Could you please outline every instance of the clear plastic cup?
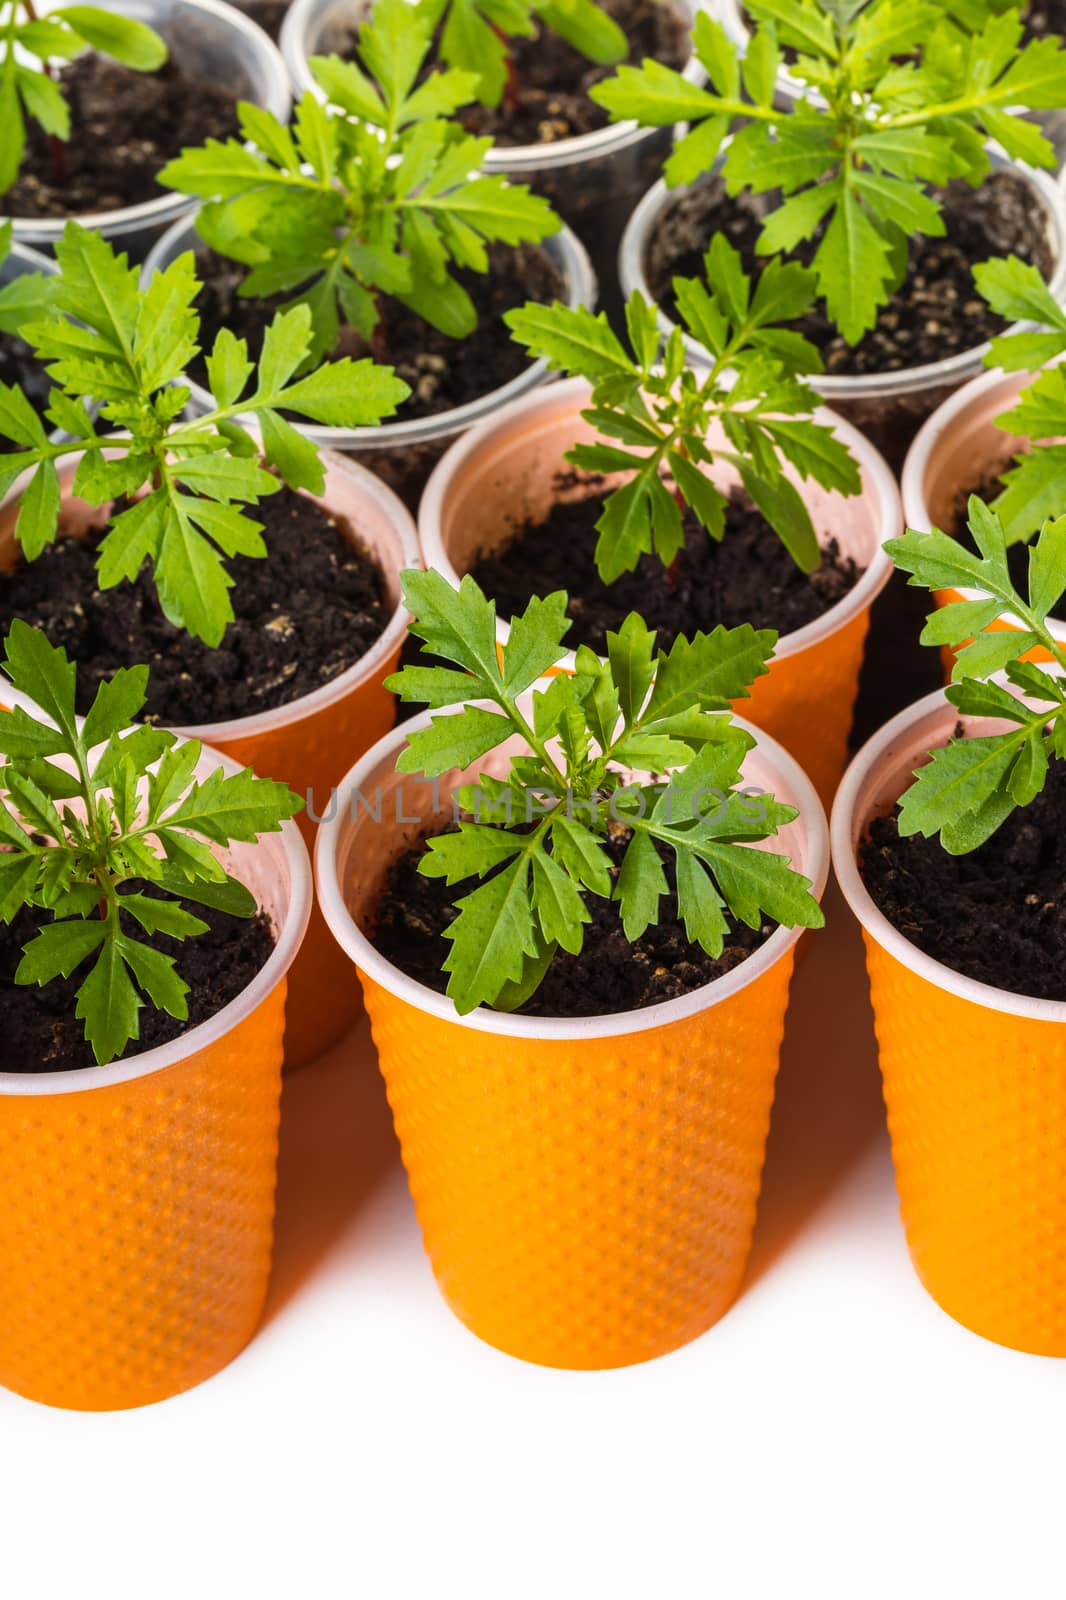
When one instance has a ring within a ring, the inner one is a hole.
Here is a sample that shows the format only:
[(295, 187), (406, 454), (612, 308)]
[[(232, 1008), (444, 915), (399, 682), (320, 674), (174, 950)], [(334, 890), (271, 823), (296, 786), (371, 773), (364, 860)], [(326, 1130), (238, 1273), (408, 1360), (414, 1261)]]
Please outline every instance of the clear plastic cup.
[[(266, 34), (242, 12), (220, 0), (96, 0), (106, 8), (119, 11), (153, 27), (165, 39), (174, 60), (184, 68), (268, 110), (287, 122), (292, 105), (288, 77), (280, 52)], [(156, 197), (130, 207), (80, 215), (74, 220), (112, 240), (135, 260), (142, 260), (159, 234), (178, 218), (197, 208), (196, 198), (162, 190)], [(15, 239), (42, 250), (52, 247), (65, 228), (66, 218), (31, 218), (13, 217)]]
[[(462, 406), (429, 417), (387, 422), (378, 426), (346, 429), (297, 423), (299, 430), (321, 447), (342, 452), (384, 480), (413, 512), (432, 469), (450, 444), (470, 427), (495, 413), (501, 406), (551, 379), (546, 360), (535, 361), (506, 384)], [(566, 227), (541, 245), (565, 278), (564, 302), (572, 307), (596, 305), (597, 287), (595, 275), (583, 245), (573, 232)], [(144, 265), (144, 283), (184, 251), (197, 249), (196, 217), (188, 217), (175, 224), (155, 245)], [(215, 408), (208, 390), (190, 381), (190, 410), (198, 415)]]
[[(632, 120), (549, 144), (498, 146), (486, 158), (485, 169), (527, 184), (550, 200), (564, 221), (581, 237), (590, 252), (605, 308), (614, 320), (623, 305), (616, 284), (617, 253), (626, 219), (639, 196), (659, 174), (671, 148), (672, 133), (670, 128), (643, 128)], [(308, 65), (310, 56), (342, 51), (365, 15), (366, 0), (294, 0), (282, 31), (281, 46), (297, 98), (309, 89), (318, 92)], [(684, 76), (693, 83), (704, 84), (707, 75), (693, 55), (684, 69)], [(691, 21), (700, 7), (697, 0), (676, 0), (679, 10)]]
[[(985, 343), (937, 362), (891, 372), (852, 375), (824, 374), (813, 377), (810, 383), (824, 402), (866, 432), (897, 470), (918, 427), (945, 399), (983, 370), (983, 360), (989, 346)], [(1055, 263), (1049, 287), (1057, 300), (1066, 296), (1066, 194), (1050, 176), (1009, 158), (998, 146), (988, 146), (994, 171), (1010, 170), (1021, 176), (1032, 189), (1034, 205), (1045, 217), (1048, 243)], [(624, 231), (619, 262), (619, 274), (626, 297), (637, 288), (653, 301), (645, 269), (647, 243), (661, 214), (683, 191), (669, 189), (661, 180), (643, 196)], [(702, 346), (685, 335), (688, 355), (696, 365), (707, 365), (708, 357)], [(660, 310), (659, 323), (665, 336), (675, 324)]]

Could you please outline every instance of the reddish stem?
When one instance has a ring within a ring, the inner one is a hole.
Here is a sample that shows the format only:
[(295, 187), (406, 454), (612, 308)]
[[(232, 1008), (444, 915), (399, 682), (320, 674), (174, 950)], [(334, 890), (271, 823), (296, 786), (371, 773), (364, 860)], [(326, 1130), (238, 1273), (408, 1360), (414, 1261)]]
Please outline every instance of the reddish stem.
[[(673, 561), (667, 569), (665, 576), (665, 582), (668, 590), (672, 592), (676, 589), (679, 570), (680, 552), (678, 552)], [(684, 496), (676, 484), (672, 491), (673, 497), (683, 516), (687, 508)]]
[(490, 26), (505, 47), (505, 64), (506, 78), (504, 90), (504, 102), (508, 110), (513, 113), (518, 109), (520, 87), (517, 71), (511, 48), (511, 41), (499, 25), (494, 23)]
[[(48, 135), (48, 141), (53, 171), (53, 178), (57, 186), (64, 187), (66, 179), (65, 145), (57, 135)], [(24, 8), (30, 22), (39, 20), (33, 0), (23, 0)], [(51, 63), (42, 57), (42, 64), (45, 75), (54, 80), (55, 76)]]
[(371, 337), (371, 349), (374, 359), (380, 363), (387, 363), (389, 356), (389, 347), (384, 315), (382, 297), (380, 291), (375, 291), (373, 296), (377, 313), (375, 325)]

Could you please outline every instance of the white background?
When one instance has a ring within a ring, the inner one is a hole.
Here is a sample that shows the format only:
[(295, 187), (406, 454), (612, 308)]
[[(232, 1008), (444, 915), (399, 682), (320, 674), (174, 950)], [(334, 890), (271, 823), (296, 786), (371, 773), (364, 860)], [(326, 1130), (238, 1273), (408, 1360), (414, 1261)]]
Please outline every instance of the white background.
[(673, 1600), (763, 1597), (1061, 1600), (1066, 1591), (1066, 1366), (990, 1346), (953, 1323), (925, 1296), (912, 1273), (899, 1227), (858, 936), (834, 898), (828, 932), (814, 940), (797, 977), (751, 1269), (739, 1304), (693, 1346), (645, 1367), (604, 1374), (566, 1374), (523, 1365), (479, 1343), (443, 1307), (423, 1255), (371, 1049), (363, 1033), (285, 1086), (276, 1273), (266, 1321), (257, 1341), (231, 1368), (197, 1391), (146, 1411), (98, 1417), (50, 1411), (0, 1391), (0, 1595), (5, 1600), (158, 1600), (452, 1596), (481, 1600)]

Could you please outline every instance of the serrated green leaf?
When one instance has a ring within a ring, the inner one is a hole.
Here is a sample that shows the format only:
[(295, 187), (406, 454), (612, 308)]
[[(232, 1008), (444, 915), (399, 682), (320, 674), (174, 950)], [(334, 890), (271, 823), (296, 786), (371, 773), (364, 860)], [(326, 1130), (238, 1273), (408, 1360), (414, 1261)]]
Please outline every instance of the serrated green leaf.
[(627, 939), (634, 942), (641, 938), (648, 928), (658, 921), (661, 898), (667, 893), (669, 888), (663, 864), (653, 838), (638, 828), (633, 833), (625, 852), (615, 887), (615, 897), (619, 902), (621, 918)]

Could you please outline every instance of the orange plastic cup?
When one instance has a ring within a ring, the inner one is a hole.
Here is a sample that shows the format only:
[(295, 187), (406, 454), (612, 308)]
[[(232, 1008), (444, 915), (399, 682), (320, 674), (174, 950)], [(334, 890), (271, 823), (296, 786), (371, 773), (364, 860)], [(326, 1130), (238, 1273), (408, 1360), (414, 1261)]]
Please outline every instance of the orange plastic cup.
[[(1006, 470), (1018, 452), (1029, 448), (1029, 441), (998, 428), (995, 419), (1011, 410), (1031, 380), (1030, 373), (1005, 373), (995, 370), (974, 379), (941, 405), (921, 428), (908, 454), (901, 479), (906, 527), (922, 532), (950, 529), (966, 499), (983, 477)], [(977, 589), (935, 591), (934, 600), (938, 608), (959, 600), (981, 598)], [(1022, 623), (1006, 613), (991, 624), (986, 631), (1021, 630)], [(1066, 644), (1066, 622), (1050, 616), (1046, 624), (1058, 643)], [(950, 680), (956, 652), (948, 646), (941, 649), (946, 679)], [(1047, 664), (1054, 657), (1040, 645), (1022, 658)]]
[[(981, 1336), (1024, 1352), (1066, 1357), (1066, 1002), (1026, 998), (968, 979), (926, 956), (883, 916), (866, 890), (857, 867), (856, 851), (873, 818), (889, 813), (930, 750), (949, 741), (960, 715), (940, 694), (933, 694), (889, 722), (857, 755), (842, 783), (832, 817), (833, 862), (842, 890), (863, 927), (901, 1211), (912, 1259), (925, 1288), (949, 1315)], [(963, 718), (970, 733), (1004, 732), (1007, 722)]]
[[(314, 816), (326, 813), (332, 790), (352, 762), (394, 725), (395, 700), (384, 688), (384, 679), (397, 668), (408, 617), (402, 604), (401, 571), (419, 564), (417, 536), (412, 518), (397, 497), (368, 471), (340, 456), (324, 453), (327, 488), (318, 502), (352, 528), (379, 563), (393, 612), (385, 632), (362, 658), (332, 682), (286, 706), (242, 718), (178, 727), (177, 732), (203, 741), (263, 776), (284, 781), (310, 803), (298, 822), (310, 847), (316, 830)], [(350, 1028), (360, 1012), (359, 991), (315, 907), (305, 943), (291, 975), (286, 1042), (286, 1065), (295, 1066), (315, 1059)], [(58, 462), (68, 529), (98, 521), (101, 513), (68, 495), (78, 460), (71, 456)], [(14, 501), (23, 487), (19, 482), (0, 511), (0, 565), (12, 566), (17, 558)]]
[[(96, 1412), (142, 1406), (188, 1390), (219, 1371), (249, 1343), (263, 1310), (271, 1263), (287, 974), (300, 948), (311, 905), (311, 866), (299, 829), (287, 822), (280, 832), (226, 853), (227, 867), (250, 888), (275, 925), (277, 944), (268, 962), (245, 991), (215, 1016), (169, 1044), (111, 1065), (55, 1074), (33, 1073), (4, 1053), (0, 1077), (0, 1383), (26, 1397), (55, 1406)], [(220, 765), (217, 753), (204, 751), (200, 776)]]
[[(411, 980), (380, 956), (366, 934), (390, 864), (436, 819), (450, 818), (452, 790), (484, 770), (500, 773), (518, 742), (435, 784), (395, 773), (407, 729), (397, 729), (356, 765), (343, 784), (337, 814), (321, 829), (315, 855), (319, 897), (327, 922), (359, 972), (424, 1240), (439, 1287), (455, 1314), (483, 1340), (513, 1355), (552, 1367), (613, 1368), (663, 1355), (703, 1333), (729, 1308), (738, 1293), (750, 1249), (797, 932), (781, 929), (739, 968), (694, 994), (639, 1012), (575, 1019), (520, 1018), (483, 1009), (461, 1018), (449, 1000)], [(815, 791), (797, 765), (775, 742), (760, 735), (745, 778), (801, 809), (777, 844), (822, 891), (827, 871), (826, 821)]]
[[(861, 469), (862, 493), (848, 498), (795, 478), (823, 544), (835, 538), (842, 552), (866, 569), (857, 586), (822, 618), (780, 638), (768, 677), (761, 678), (736, 709), (785, 746), (807, 773), (828, 806), (844, 768), (871, 604), (890, 576), (891, 564), (881, 546), (901, 531), (902, 515), (896, 482), (880, 454), (857, 429), (824, 409), (817, 415), (845, 443)], [(425, 564), (457, 584), (481, 552), (500, 547), (521, 522), (540, 522), (559, 498), (557, 475), (571, 470), (563, 457), (578, 442), (595, 442), (600, 436), (579, 415), (590, 403), (590, 387), (583, 379), (556, 383), (516, 401), (454, 443), (430, 477), (419, 511), (419, 535)], [(738, 473), (723, 465), (709, 474), (725, 492), (740, 482)], [(509, 618), (496, 624), (501, 643), (509, 636)], [(573, 652), (569, 652), (559, 669), (573, 671)], [(581, 486), (564, 492), (562, 498), (581, 498)], [(725, 444), (724, 437), (712, 430), (710, 445)]]

